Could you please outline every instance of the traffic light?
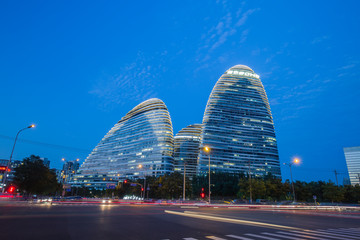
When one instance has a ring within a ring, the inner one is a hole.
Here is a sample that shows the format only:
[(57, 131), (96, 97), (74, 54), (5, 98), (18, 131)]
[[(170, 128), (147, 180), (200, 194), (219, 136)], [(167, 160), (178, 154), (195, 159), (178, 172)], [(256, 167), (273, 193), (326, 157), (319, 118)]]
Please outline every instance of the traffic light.
[(144, 188), (142, 186), (141, 191), (144, 191)]
[(124, 184), (127, 184), (127, 180), (124, 180)]
[(10, 186), (7, 190), (8, 193), (15, 193), (13, 192), (17, 189), (13, 186)]
[(203, 200), (205, 197), (204, 188), (201, 188), (201, 194), (200, 195)]

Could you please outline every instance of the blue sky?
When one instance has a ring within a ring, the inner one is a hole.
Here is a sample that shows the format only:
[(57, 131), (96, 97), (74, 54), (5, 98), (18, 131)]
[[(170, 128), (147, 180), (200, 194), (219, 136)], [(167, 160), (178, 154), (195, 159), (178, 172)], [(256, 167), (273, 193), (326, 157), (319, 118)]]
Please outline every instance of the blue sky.
[[(335, 180), (334, 170), (345, 173), (346, 169), (343, 147), (359, 146), (360, 90), (360, 28), (359, 1), (280, 1), (265, 1), (140, 1), (134, 2), (108, 1), (104, 2), (78, 1), (1, 1), (0, 14), (0, 110), (0, 158), (9, 158), (14, 136), (19, 129), (35, 122), (37, 128), (22, 132), (13, 157), (18, 160), (33, 154), (50, 158), (52, 167), (60, 168), (62, 156), (68, 160), (79, 158), (83, 161), (93, 148), (114, 124), (132, 108), (148, 98), (155, 97), (162, 99), (167, 105), (171, 115), (175, 134), (188, 124), (201, 123), (207, 100), (216, 81), (230, 67), (237, 64), (247, 65), (260, 75), (268, 96), (274, 119), (281, 163), (289, 162), (293, 156), (299, 156), (303, 163), (294, 169), (294, 178), (300, 180)], [(289, 178), (288, 169), (282, 166), (283, 178)], [(340, 182), (347, 175), (339, 175)]]

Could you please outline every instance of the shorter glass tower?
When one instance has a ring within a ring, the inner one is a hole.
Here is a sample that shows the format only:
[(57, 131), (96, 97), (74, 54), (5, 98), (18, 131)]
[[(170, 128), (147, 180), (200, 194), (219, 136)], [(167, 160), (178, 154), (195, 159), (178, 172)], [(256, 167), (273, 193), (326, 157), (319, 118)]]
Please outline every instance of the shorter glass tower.
[(184, 167), (185, 165), (186, 175), (190, 177), (195, 175), (196, 173), (199, 150), (201, 130), (202, 129), (201, 124), (194, 124), (186, 127), (181, 130), (175, 135), (174, 140), (174, 170), (179, 172), (184, 173)]

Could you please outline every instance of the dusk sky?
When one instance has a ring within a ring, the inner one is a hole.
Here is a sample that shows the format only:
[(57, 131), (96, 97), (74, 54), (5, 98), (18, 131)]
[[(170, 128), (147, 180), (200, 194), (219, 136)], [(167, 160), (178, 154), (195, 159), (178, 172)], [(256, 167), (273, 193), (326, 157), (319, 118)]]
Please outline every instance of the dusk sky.
[(52, 167), (61, 168), (61, 158), (84, 160), (109, 129), (135, 106), (145, 100), (156, 97), (164, 101), (168, 108), (172, 119), (174, 134), (187, 125), (201, 122), (209, 95), (216, 82), (225, 71), (234, 65), (241, 64), (251, 67), (260, 76), (268, 96), (274, 120), (283, 179), (290, 178), (289, 169), (282, 164), (290, 161), (295, 155), (301, 158), (302, 164), (293, 168), (294, 179), (306, 181), (319, 180), (335, 180), (334, 169), (343, 174), (338, 175), (340, 184), (347, 173), (343, 147), (360, 146), (360, 1), (143, 1), (2, 1), (0, 8), (0, 110), (0, 159), (9, 159), (14, 138), (18, 130), (34, 123), (37, 127), (21, 133), (12, 159), (20, 160), (32, 154), (49, 158)]

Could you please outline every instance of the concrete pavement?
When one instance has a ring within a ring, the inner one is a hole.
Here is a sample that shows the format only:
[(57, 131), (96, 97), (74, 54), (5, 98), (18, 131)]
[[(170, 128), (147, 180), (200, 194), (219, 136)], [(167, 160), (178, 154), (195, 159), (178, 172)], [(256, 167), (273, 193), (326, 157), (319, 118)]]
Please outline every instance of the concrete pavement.
[(68, 206), (60, 205), (10, 205), (0, 205), (0, 217), (1, 239), (106, 239), (206, 239), (302, 239), (360, 239), (360, 217), (358, 213), (346, 215), (335, 214), (326, 216), (320, 214), (310, 215), (301, 210), (290, 211), (229, 208), (215, 208), (211, 207), (199, 208), (188, 206), (152, 206), (138, 205), (134, 206), (114, 205), (72, 205)]

